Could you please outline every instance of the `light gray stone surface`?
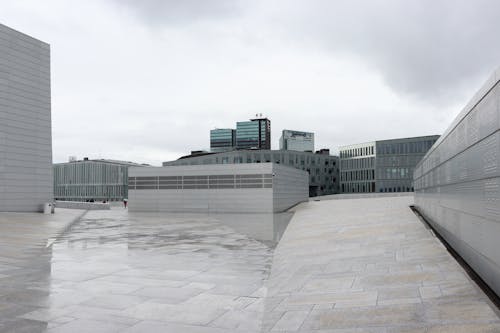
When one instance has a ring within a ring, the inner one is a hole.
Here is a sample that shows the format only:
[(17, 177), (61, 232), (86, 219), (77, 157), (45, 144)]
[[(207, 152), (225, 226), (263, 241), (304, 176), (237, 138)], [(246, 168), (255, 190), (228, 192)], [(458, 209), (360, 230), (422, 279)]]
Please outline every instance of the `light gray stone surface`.
[[(105, 211), (89, 211), (54, 241), (54, 237), (69, 223), (57, 223), (58, 213), (68, 212), (67, 217), (79, 218), (79, 211), (58, 209), (55, 215), (15, 214), (0, 214), (0, 244), (5, 244), (0, 255), (0, 332), (195, 332), (204, 333), (261, 332), (495, 332), (500, 330), (500, 319), (486, 298), (438, 241), (420, 222), (408, 207), (411, 197), (313, 201), (300, 205), (276, 250), (268, 238), (264, 243), (236, 230), (237, 222), (245, 224), (245, 214), (228, 216), (237, 220), (232, 225), (218, 215), (133, 213), (118, 207)], [(11, 220), (16, 216), (36, 216), (27, 223)]]
[(498, 314), (482, 291), (469, 278), (440, 242), (420, 221), (408, 207), (414, 201), (412, 196), (335, 200), (327, 200), (299, 205), (283, 237), (275, 251), (271, 273), (266, 285), (268, 293), (264, 301), (263, 331), (312, 332), (481, 332), (500, 332), (500, 320)]
[(43, 211), (43, 203), (53, 201), (52, 154), (50, 78), (50, 45), (0, 24), (0, 211), (27, 212)]
[[(106, 211), (89, 211), (55, 242), (36, 247), (31, 245), (51, 236), (34, 224), (26, 225), (11, 223), (15, 230), (11, 233), (0, 233), (0, 244), (10, 240), (10, 252), (4, 251), (0, 259), (0, 331), (61, 332), (259, 332), (262, 316), (264, 291), (263, 284), (268, 274), (272, 257), (272, 243), (258, 241), (243, 234), (224, 224), (215, 216), (196, 214), (164, 214), (130, 213), (125, 209), (117, 207)], [(22, 237), (18, 233), (32, 235)]]

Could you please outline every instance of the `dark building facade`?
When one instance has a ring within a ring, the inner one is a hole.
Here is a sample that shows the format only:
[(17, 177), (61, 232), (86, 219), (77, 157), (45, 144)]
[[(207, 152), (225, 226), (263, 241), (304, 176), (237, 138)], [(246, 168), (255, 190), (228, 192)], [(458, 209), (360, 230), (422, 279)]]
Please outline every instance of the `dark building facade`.
[(210, 150), (213, 152), (217, 152), (230, 151), (236, 149), (236, 131), (233, 129), (226, 128), (228, 129), (215, 129), (210, 131)]
[(340, 192), (345, 193), (393, 192), (407, 192), (414, 191), (413, 178), (413, 173), (416, 166), (421, 159), (437, 140), (439, 135), (397, 139), (377, 141), (340, 147)]
[(256, 118), (249, 121), (241, 122), (237, 122), (236, 133), (236, 149), (271, 149), (271, 123), (269, 119), (265, 118)]
[(315, 196), (333, 194), (339, 193), (339, 157), (326, 154), (327, 149), (319, 153), (278, 150), (236, 150), (236, 151), (217, 153), (207, 153), (203, 155), (190, 155), (182, 157), (178, 160), (167, 162), (163, 162), (163, 166), (194, 165), (227, 164), (252, 163), (275, 163), (293, 167), (308, 172), (309, 176), (309, 196)]

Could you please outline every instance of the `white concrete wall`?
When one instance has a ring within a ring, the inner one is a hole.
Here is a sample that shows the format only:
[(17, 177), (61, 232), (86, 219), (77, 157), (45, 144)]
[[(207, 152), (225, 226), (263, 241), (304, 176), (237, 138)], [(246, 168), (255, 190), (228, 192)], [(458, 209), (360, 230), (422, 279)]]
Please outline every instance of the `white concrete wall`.
[(418, 165), (415, 171), (415, 203), (420, 212), (424, 215), (447, 241), (488, 284), (500, 295), (500, 128), (500, 71), (496, 71), (458, 116)]
[(277, 164), (273, 164), (273, 199), (274, 211), (283, 211), (298, 203), (308, 201), (309, 197), (309, 176), (307, 172), (297, 169)]
[[(276, 168), (272, 163), (252, 164), (199, 165), (191, 166), (145, 167), (133, 167), (128, 170), (130, 179), (137, 177), (172, 176), (225, 175), (276, 175), (265, 181), (270, 187), (264, 188), (218, 188), (214, 189), (206, 188), (188, 189), (184, 188), (174, 189), (134, 189), (133, 181), (129, 181), (129, 211), (177, 212), (222, 213), (269, 213), (281, 211), (301, 201), (306, 201), (308, 197), (308, 178), (306, 172), (287, 167), (280, 166)], [(276, 189), (271, 186), (276, 181)], [(292, 185), (284, 184), (288, 180)], [(297, 193), (293, 193), (294, 187)]]
[(53, 201), (52, 166), (50, 78), (50, 49), (49, 45), (0, 24), (0, 211), (17, 211), (21, 212), (42, 211), (44, 202)]

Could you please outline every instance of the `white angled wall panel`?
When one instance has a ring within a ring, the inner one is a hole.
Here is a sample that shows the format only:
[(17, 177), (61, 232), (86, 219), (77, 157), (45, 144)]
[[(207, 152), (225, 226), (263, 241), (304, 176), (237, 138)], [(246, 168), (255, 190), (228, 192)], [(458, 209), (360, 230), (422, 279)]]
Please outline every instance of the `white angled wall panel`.
[(415, 188), (415, 203), (418, 209), (453, 247), (498, 295), (500, 292), (500, 129), (500, 71), (496, 71), (457, 117), (452, 124), (425, 156), (416, 168), (414, 176)]
[(49, 45), (0, 24), (0, 211), (12, 211), (27, 212), (42, 211), (43, 203), (53, 201), (52, 166), (50, 79), (50, 49)]

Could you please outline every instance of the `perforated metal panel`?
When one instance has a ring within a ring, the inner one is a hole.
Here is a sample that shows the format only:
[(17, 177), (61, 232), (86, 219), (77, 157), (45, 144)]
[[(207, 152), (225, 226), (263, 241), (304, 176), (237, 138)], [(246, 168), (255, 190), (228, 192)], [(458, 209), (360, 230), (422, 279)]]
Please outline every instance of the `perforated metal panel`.
[(500, 130), (500, 83), (500, 72), (496, 71), (462, 111), (449, 128), (434, 145), (416, 167), (414, 175), (415, 191), (415, 203), (419, 210), (460, 254), (495, 291), (500, 295)]

